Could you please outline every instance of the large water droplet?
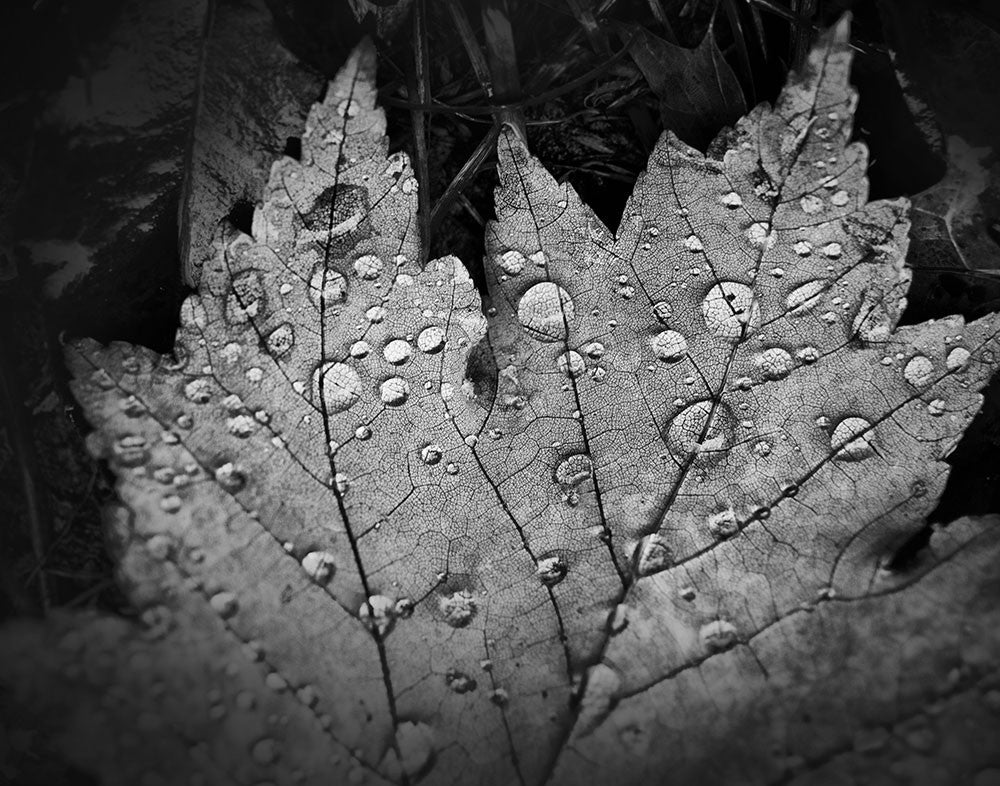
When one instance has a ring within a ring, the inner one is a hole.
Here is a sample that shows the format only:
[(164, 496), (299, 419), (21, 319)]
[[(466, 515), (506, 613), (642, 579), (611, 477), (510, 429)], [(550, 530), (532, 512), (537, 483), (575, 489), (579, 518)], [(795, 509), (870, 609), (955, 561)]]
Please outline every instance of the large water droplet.
[(362, 603), (358, 612), (358, 617), (369, 630), (377, 630), (380, 636), (386, 635), (393, 625), (395, 618), (394, 614), (395, 604), (391, 598), (383, 595), (371, 595), (366, 603)]
[(858, 417), (847, 417), (840, 421), (835, 428), (831, 436), (831, 447), (834, 452), (834, 458), (841, 460), (859, 460), (867, 458), (874, 454), (871, 429), (872, 425), (868, 420)]
[(343, 275), (332, 269), (328, 269), (324, 263), (320, 263), (314, 270), (311, 277), (309, 287), (309, 297), (317, 307), (327, 306), (345, 301), (347, 294), (347, 282)]
[(801, 316), (819, 304), (826, 287), (824, 280), (814, 280), (805, 283), (795, 289), (787, 296), (786, 305), (791, 316)]
[(554, 586), (564, 579), (568, 571), (568, 566), (564, 560), (558, 555), (545, 555), (538, 559), (536, 565), (536, 574), (541, 582), (547, 586)]
[(760, 324), (760, 308), (754, 297), (753, 290), (745, 284), (734, 282), (721, 282), (710, 289), (703, 300), (702, 309), (706, 325), (711, 332), (725, 340), (735, 342), (749, 334)]
[(823, 200), (814, 194), (807, 194), (800, 199), (800, 206), (803, 212), (809, 215), (813, 215), (823, 210)]
[(770, 380), (777, 380), (785, 378), (794, 367), (794, 362), (789, 352), (779, 347), (771, 347), (763, 351), (754, 358), (754, 363), (764, 378)]
[(466, 591), (457, 591), (450, 595), (441, 597), (439, 601), (439, 609), (446, 623), (452, 627), (464, 627), (470, 623), (476, 612), (478, 606), (472, 594)]
[(698, 401), (682, 409), (673, 419), (667, 429), (666, 440), (668, 447), (675, 458), (682, 461), (692, 457), (708, 460), (721, 458), (732, 443), (732, 436), (735, 420), (727, 405), (720, 403), (714, 407), (710, 401)]
[(363, 279), (368, 280), (375, 280), (380, 276), (384, 269), (384, 263), (379, 257), (373, 254), (367, 254), (359, 257), (354, 263), (354, 268), (357, 275)]
[(660, 360), (667, 363), (679, 361), (687, 354), (688, 348), (687, 342), (684, 336), (675, 330), (664, 330), (652, 337), (650, 342), (654, 355)]
[(904, 378), (909, 384), (917, 387), (921, 387), (926, 385), (933, 381), (934, 375), (934, 367), (932, 361), (924, 355), (916, 355), (908, 361), (903, 370)]
[(574, 307), (570, 295), (562, 288), (551, 282), (543, 282), (534, 285), (523, 294), (518, 305), (518, 318), (529, 334), (536, 339), (542, 341), (554, 341), (565, 339), (567, 334), (567, 325), (573, 321)]
[(591, 477), (593, 469), (592, 461), (588, 455), (581, 453), (566, 456), (557, 464), (554, 473), (555, 481), (560, 485), (566, 487), (574, 487), (586, 481)]
[(429, 326), (421, 331), (417, 338), (417, 345), (419, 350), (425, 353), (430, 354), (436, 353), (442, 350), (445, 342), (445, 330), (439, 326)]
[(946, 361), (946, 366), (949, 371), (956, 371), (962, 369), (968, 364), (972, 354), (965, 347), (956, 347), (949, 352)]
[(383, 354), (386, 361), (394, 365), (401, 365), (408, 361), (412, 355), (412, 348), (409, 342), (403, 339), (394, 339), (387, 343), (383, 350)]
[(559, 370), (564, 374), (571, 377), (577, 377), (586, 370), (586, 365), (582, 356), (575, 351), (569, 350), (559, 356), (557, 363)]
[(334, 414), (344, 411), (351, 407), (361, 397), (361, 381), (359, 376), (353, 368), (344, 363), (338, 362), (326, 362), (314, 371), (312, 388), (314, 401), (318, 406), (322, 402), (324, 412)]
[(407, 400), (409, 393), (409, 386), (405, 379), (398, 377), (391, 377), (380, 384), (380, 398), (386, 404), (394, 406), (402, 405)]

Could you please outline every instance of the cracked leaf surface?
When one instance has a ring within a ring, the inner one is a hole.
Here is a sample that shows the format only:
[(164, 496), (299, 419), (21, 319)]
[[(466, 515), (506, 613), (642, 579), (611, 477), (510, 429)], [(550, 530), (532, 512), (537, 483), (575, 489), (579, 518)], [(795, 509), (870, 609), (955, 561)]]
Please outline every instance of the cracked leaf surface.
[[(997, 317), (896, 326), (905, 304), (907, 203), (867, 200), (866, 148), (849, 142), (855, 97), (849, 88), (846, 22), (826, 36), (773, 108), (759, 106), (702, 154), (665, 134), (613, 235), (567, 185), (558, 185), (509, 128), (500, 138), (496, 220), (488, 229), (489, 325), (468, 273), (454, 257), (416, 266), (416, 181), (404, 155), (386, 156), (385, 118), (375, 105), (374, 50), (361, 46), (309, 117), (300, 160), (276, 162), (250, 236), (227, 234), (184, 308), (173, 357), (122, 344), (75, 343), (69, 350), (75, 392), (96, 429), (91, 442), (119, 477), (116, 532), (122, 580), (141, 613), (141, 627), (100, 619), (65, 619), (3, 639), (29, 676), (13, 682), (27, 706), (46, 677), (112, 727), (133, 731), (139, 747), (65, 744), (66, 755), (99, 770), (105, 782), (133, 783), (152, 770), (176, 783), (199, 771), (211, 781), (458, 783), (634, 782), (677, 766), (694, 778), (707, 763), (719, 783), (747, 776), (760, 783), (795, 777), (806, 760), (820, 769), (850, 742), (850, 723), (831, 724), (820, 744), (811, 744), (792, 706), (802, 685), (826, 686), (841, 642), (872, 625), (905, 640), (939, 604), (957, 627), (970, 598), (990, 590), (983, 556), (996, 548), (988, 522), (967, 523), (912, 583), (895, 583), (879, 566), (931, 511), (948, 473), (943, 459), (980, 405), (979, 391), (995, 368)], [(782, 755), (748, 741), (730, 770), (715, 762), (723, 736), (758, 720), (783, 739)], [(878, 698), (878, 724), (903, 724), (924, 694), (918, 683)], [(808, 701), (842, 719), (871, 692), (860, 679)], [(858, 639), (859, 670), (881, 656)], [(168, 724), (154, 734), (135, 720), (144, 712)], [(31, 669), (24, 654), (58, 640)], [(964, 627), (941, 646), (958, 648)], [(67, 655), (83, 667), (59, 671)]]

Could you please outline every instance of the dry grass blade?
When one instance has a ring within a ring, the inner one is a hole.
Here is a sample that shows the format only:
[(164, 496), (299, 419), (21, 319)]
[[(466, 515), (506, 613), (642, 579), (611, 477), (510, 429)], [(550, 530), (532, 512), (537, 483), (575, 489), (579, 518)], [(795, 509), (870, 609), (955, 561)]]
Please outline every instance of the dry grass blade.
[(472, 68), (488, 99), (492, 99), (494, 91), (488, 65), (483, 55), (465, 10), (459, 0), (447, 0), (447, 7), (453, 23), (468, 57)]
[(487, 161), (494, 155), (499, 131), (499, 126), (495, 123), (488, 131), (474, 151), (450, 183), (433, 208), (430, 219), (430, 233), (435, 233), (453, 205), (469, 186)]
[(421, 107), (430, 104), (429, 57), (427, 46), (428, 38), (426, 24), (426, 0), (416, 0), (413, 17), (413, 42), (414, 70), (408, 74), (410, 95), (416, 100), (416, 106), (411, 108), (414, 148), (414, 162), (419, 182), (424, 186), (418, 190), (418, 219), (421, 225), (420, 240), (420, 264), (425, 264), (429, 257), (430, 219), (430, 195), (426, 184), (430, 183), (427, 140), (429, 117)]

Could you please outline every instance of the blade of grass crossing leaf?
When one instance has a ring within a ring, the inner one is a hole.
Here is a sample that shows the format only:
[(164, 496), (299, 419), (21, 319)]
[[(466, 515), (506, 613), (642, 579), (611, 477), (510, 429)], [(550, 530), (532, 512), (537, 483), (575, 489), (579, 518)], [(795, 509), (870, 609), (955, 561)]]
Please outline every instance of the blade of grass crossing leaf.
[(435, 204), (430, 217), (430, 232), (435, 233), (455, 202), (463, 195), (465, 190), (479, 172), (484, 164), (494, 153), (496, 147), (499, 126), (495, 124), (490, 129), (448, 186), (445, 191)]
[(748, 102), (751, 106), (756, 103), (754, 79), (746, 39), (746, 35), (735, 0), (723, 0), (722, 5), (731, 30), (743, 76), (743, 82)]
[[(411, 112), (413, 130), (415, 166), (420, 187), (418, 193), (418, 219), (421, 225), (420, 240), (420, 265), (427, 262), (429, 254), (430, 210), (429, 173), (427, 138), (429, 117), (422, 108), (413, 108)], [(417, 0), (414, 10), (413, 21), (413, 40), (414, 68), (411, 78), (410, 93), (419, 107), (430, 104), (429, 64), (428, 41), (426, 25), (426, 0)]]
[[(497, 100), (504, 103), (514, 101), (521, 97), (521, 88), (512, 28), (510, 21), (508, 5), (505, 0), (486, 0), (482, 7), (482, 17), (491, 73)], [(497, 121), (510, 123), (524, 136), (524, 124), (523, 113), (518, 109), (503, 109), (497, 116)]]

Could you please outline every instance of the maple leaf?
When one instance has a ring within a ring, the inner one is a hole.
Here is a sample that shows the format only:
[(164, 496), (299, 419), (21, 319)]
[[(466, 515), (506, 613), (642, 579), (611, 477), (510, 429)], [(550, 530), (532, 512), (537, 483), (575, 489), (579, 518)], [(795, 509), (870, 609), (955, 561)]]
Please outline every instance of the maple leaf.
[[(935, 719), (982, 713), (1000, 629), (990, 566), (1000, 548), (994, 523), (967, 519), (935, 532), (916, 567), (904, 573), (884, 569), (895, 548), (922, 526), (948, 475), (944, 458), (982, 402), (978, 392), (995, 368), (998, 317), (898, 326), (907, 288), (905, 200), (867, 202), (866, 149), (849, 141), (853, 105), (846, 20), (824, 37), (773, 107), (758, 107), (702, 154), (668, 134), (661, 139), (614, 236), (565, 184), (556, 183), (510, 128), (500, 136), (496, 221), (488, 231), (489, 326), (470, 276), (454, 257), (417, 266), (416, 183), (405, 155), (386, 155), (385, 119), (375, 104), (374, 49), (362, 44), (308, 118), (301, 158), (276, 162), (250, 236), (228, 233), (183, 309), (174, 354), (164, 358), (140, 347), (79, 341), (67, 349), (76, 393), (92, 425), (91, 447), (115, 469), (121, 504), (108, 512), (122, 583), (140, 614), (138, 623), (94, 615), (59, 614), (43, 625), (23, 623), (1, 639), (5, 687), (22, 717), (48, 730), (53, 750), (107, 783), (334, 782), (537, 783), (717, 782), (804, 782), (877, 766), (922, 768), (896, 741), (922, 753), (936, 747)], [(947, 773), (961, 780), (990, 761), (981, 737), (998, 724), (990, 719), (948, 739)]]

